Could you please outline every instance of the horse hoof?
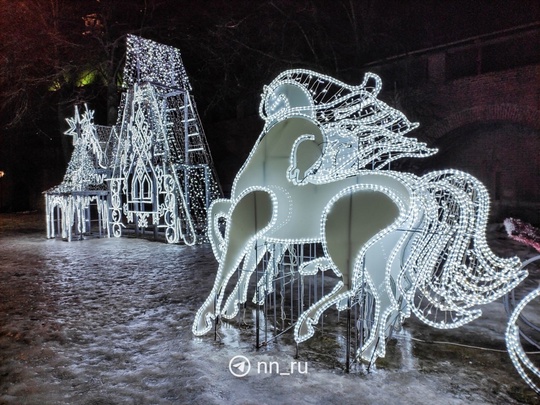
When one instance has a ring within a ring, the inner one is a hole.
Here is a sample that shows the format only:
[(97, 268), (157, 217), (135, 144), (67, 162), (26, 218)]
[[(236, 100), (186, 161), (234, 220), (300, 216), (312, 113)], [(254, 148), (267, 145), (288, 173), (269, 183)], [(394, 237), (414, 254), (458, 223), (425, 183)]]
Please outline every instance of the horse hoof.
[(338, 311), (342, 311), (348, 308), (349, 308), (350, 303), (349, 298), (345, 298), (341, 300), (336, 304), (336, 307)]
[(314, 321), (308, 317), (300, 318), (296, 326), (294, 334), (294, 338), (297, 343), (300, 343), (307, 340), (313, 336), (315, 332), (313, 325)]
[(212, 328), (214, 324), (215, 316), (212, 312), (203, 309), (204, 305), (196, 314), (192, 329), (193, 334), (197, 336), (201, 336), (209, 332)]
[(378, 344), (377, 346), (373, 341), (371, 343), (363, 347), (360, 347), (357, 351), (357, 357), (361, 359), (363, 361), (369, 364), (373, 364), (378, 357), (384, 357), (384, 353), (376, 353), (377, 348)]
[(237, 300), (235, 299), (229, 299), (226, 303), (223, 310), (221, 312), (221, 316), (226, 319), (231, 319), (235, 317), (238, 313), (239, 309)]

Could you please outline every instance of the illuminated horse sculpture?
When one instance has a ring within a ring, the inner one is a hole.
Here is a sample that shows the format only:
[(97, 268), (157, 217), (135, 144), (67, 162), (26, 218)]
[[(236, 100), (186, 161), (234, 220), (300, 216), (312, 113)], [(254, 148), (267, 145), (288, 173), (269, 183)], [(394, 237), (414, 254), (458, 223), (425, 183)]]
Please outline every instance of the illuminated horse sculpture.
[[(193, 326), (194, 335), (202, 335), (210, 330), (216, 317), (232, 318), (238, 312), (238, 304), (246, 301), (249, 277), (270, 245), (275, 245), (277, 260), (289, 244), (321, 242), (325, 256), (303, 264), (298, 269), (303, 275), (331, 269), (341, 278), (333, 290), (303, 312), (295, 325), (295, 341), (300, 342), (310, 338), (323, 311), (335, 304), (340, 309), (346, 308), (354, 298), (369, 291), (375, 302), (373, 321), (368, 338), (357, 354), (368, 362), (384, 356), (386, 339), (392, 325), (414, 312), (422, 320), (436, 327), (456, 327), (479, 316), (480, 311), (471, 307), (494, 300), (521, 281), (526, 274), (519, 272), (519, 259), (500, 259), (491, 253), (484, 238), (488, 207), (487, 192), (478, 181), (465, 173), (454, 171), (435, 172), (420, 178), (411, 174), (382, 169), (400, 157), (421, 157), (431, 155), (437, 151), (403, 135), (417, 127), (401, 113), (376, 98), (382, 85), (378, 76), (367, 73), (361, 86), (348, 86), (329, 77), (305, 70), (291, 70), (280, 74), (264, 91), (260, 112), (265, 121), (264, 130), (234, 181), (230, 200), (216, 200), (209, 211), (210, 238), (219, 266), (213, 289), (197, 313)], [(243, 261), (243, 270), (232, 294), (223, 305), (225, 286)], [(224, 236), (218, 231), (221, 219), (226, 221)]]

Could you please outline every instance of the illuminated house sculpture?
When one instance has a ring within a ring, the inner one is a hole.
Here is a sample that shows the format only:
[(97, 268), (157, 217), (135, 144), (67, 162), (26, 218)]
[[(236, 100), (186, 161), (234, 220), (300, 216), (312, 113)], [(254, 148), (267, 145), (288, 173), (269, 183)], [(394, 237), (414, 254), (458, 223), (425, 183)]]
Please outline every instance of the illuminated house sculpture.
[[(97, 222), (99, 234), (105, 233), (109, 237), (109, 198), (108, 185), (104, 182), (111, 172), (109, 165), (112, 153), (115, 148), (117, 138), (115, 129), (109, 127), (94, 125), (93, 120), (94, 111), (88, 110), (85, 105), (85, 110), (81, 116), (76, 106), (74, 118), (66, 119), (70, 127), (64, 134), (73, 137), (74, 149), (62, 183), (50, 189), (45, 192), (47, 232), (47, 238), (54, 238), (58, 233), (63, 239), (71, 240), (73, 235), (80, 237), (92, 228), (92, 222)], [(97, 214), (97, 219), (92, 220), (92, 213)]]
[[(412, 313), (428, 324), (440, 328), (456, 328), (480, 316), (479, 305), (495, 300), (517, 285), (526, 275), (517, 258), (503, 259), (492, 254), (484, 238), (489, 206), (488, 194), (483, 185), (467, 173), (451, 170), (430, 173), (422, 177), (390, 170), (390, 163), (399, 158), (428, 156), (437, 152), (414, 139), (403, 136), (418, 126), (377, 98), (381, 88), (381, 78), (368, 72), (360, 86), (349, 86), (330, 77), (306, 70), (290, 70), (281, 74), (264, 90), (260, 110), (265, 126), (251, 153), (235, 178), (230, 200), (220, 199), (212, 204), (209, 214), (209, 234), (219, 266), (213, 288), (194, 319), (193, 334), (202, 336), (211, 329), (217, 317), (230, 318), (235, 316), (239, 305), (246, 301), (250, 275), (268, 251), (279, 261), (290, 245), (321, 243), (323, 254), (314, 259), (297, 263), (297, 271), (306, 276), (331, 269), (339, 279), (332, 290), (303, 310), (294, 327), (294, 339), (299, 343), (310, 338), (323, 312), (335, 304), (340, 311), (358, 304), (363, 308), (362, 319), (370, 320), (357, 356), (370, 363), (385, 355), (385, 345), (393, 325), (399, 324)], [(242, 265), (233, 293), (225, 297), (227, 283)], [(258, 282), (258, 290), (268, 293), (272, 288), (267, 284)], [(271, 267), (266, 269), (270, 279), (276, 270)], [(224, 233), (220, 232), (222, 223), (226, 225)]]
[(111, 179), (111, 221), (112, 231), (115, 236), (120, 236), (124, 227), (123, 216), (138, 229), (153, 228), (155, 232), (163, 230), (167, 241), (172, 244), (181, 241), (189, 245), (205, 240), (207, 209), (212, 201), (221, 194), (200, 120), (190, 93), (191, 87), (181, 59), (180, 50), (129, 34), (127, 42), (126, 64), (124, 70), (124, 83), (128, 88), (122, 100), (119, 115), (119, 145)]
[[(101, 212), (109, 235), (121, 236), (125, 227), (132, 223), (137, 233), (150, 230), (156, 235), (161, 232), (169, 243), (183, 242), (190, 245), (206, 241), (206, 224), (207, 210), (213, 200), (221, 194), (203, 129), (193, 100), (190, 94), (191, 88), (181, 59), (180, 50), (132, 35), (128, 35), (126, 61), (123, 74), (125, 90), (122, 97), (116, 126), (109, 128), (111, 142), (107, 148), (115, 148), (106, 164), (106, 171), (100, 179), (101, 183), (109, 184), (104, 189), (102, 199), (109, 209)], [(88, 182), (93, 172), (86, 171), (71, 182)], [(75, 169), (82, 164), (77, 161), (72, 164)], [(48, 219), (48, 223), (54, 224), (54, 219)], [(68, 192), (68, 201), (73, 193)]]

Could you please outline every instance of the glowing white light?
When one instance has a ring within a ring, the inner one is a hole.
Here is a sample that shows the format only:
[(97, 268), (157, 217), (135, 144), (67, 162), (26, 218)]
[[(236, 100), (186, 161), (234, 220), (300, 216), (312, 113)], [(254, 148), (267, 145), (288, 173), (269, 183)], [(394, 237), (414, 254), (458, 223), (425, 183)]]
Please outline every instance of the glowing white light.
[(121, 236), (125, 223), (135, 223), (138, 229), (152, 228), (163, 231), (169, 243), (183, 242), (187, 244), (201, 243), (207, 239), (206, 230), (207, 207), (221, 194), (200, 120), (190, 93), (191, 87), (178, 49), (163, 45), (132, 35), (128, 35), (126, 61), (123, 78), (126, 90), (122, 97), (116, 127), (105, 127), (93, 125), (93, 112), (87, 109), (81, 117), (77, 108), (74, 117), (67, 120), (69, 127), (65, 134), (73, 136), (75, 149), (62, 184), (46, 193), (48, 237), (54, 237), (56, 207), (62, 207), (62, 237), (71, 238), (71, 229), (76, 217), (80, 234), (87, 231), (85, 224), (89, 222), (89, 204), (97, 199), (94, 184), (98, 184), (100, 192), (98, 208), (108, 235)]
[[(537, 333), (540, 329), (536, 315), (536, 306), (531, 309), (529, 308), (525, 314), (525, 308), (540, 296), (540, 287), (528, 292), (514, 307), (514, 301), (517, 294), (513, 291), (509, 293), (505, 298), (505, 306), (510, 316), (506, 331), (506, 346), (512, 362), (517, 371), (526, 383), (535, 391), (540, 395), (540, 369), (537, 361), (533, 361), (535, 356), (530, 357), (523, 347), (521, 342), (526, 342), (531, 347), (536, 348), (540, 347), (537, 337)], [(531, 225), (520, 220), (508, 218), (504, 221), (508, 234), (514, 239), (531, 246), (538, 248), (538, 238), (539, 230)], [(523, 262), (522, 267), (524, 269), (531, 264), (540, 261), (540, 256), (535, 256)]]
[[(295, 340), (300, 343), (313, 335), (315, 325), (325, 310), (335, 304), (339, 311), (369, 295), (374, 301), (371, 325), (367, 325), (367, 338), (356, 354), (370, 363), (385, 355), (385, 343), (394, 324), (402, 321), (413, 313), (426, 323), (439, 328), (454, 328), (472, 320), (481, 313), (477, 306), (494, 300), (509, 291), (526, 276), (517, 258), (503, 259), (492, 254), (484, 238), (490, 199), (483, 185), (467, 173), (451, 170), (430, 173), (421, 177), (389, 170), (391, 162), (399, 158), (429, 156), (437, 152), (415, 139), (403, 136), (418, 126), (377, 98), (381, 88), (381, 79), (368, 72), (359, 86), (349, 86), (330, 77), (306, 70), (290, 70), (281, 74), (264, 89), (259, 111), (266, 124), (249, 156), (235, 178), (230, 200), (218, 200), (210, 207), (208, 223), (213, 250), (219, 264), (214, 286), (196, 315), (192, 330), (195, 335), (203, 335), (210, 330), (217, 316), (233, 317), (246, 299), (249, 278), (266, 252), (271, 253), (270, 267), (283, 259), (285, 250), (296, 244), (321, 243), (325, 257), (297, 262), (297, 270), (306, 276), (330, 269), (341, 279), (332, 291), (313, 304), (301, 314), (294, 328)], [(257, 284), (256, 302), (263, 304), (261, 296), (272, 291), (272, 280), (278, 269), (267, 267), (265, 277)], [(223, 303), (225, 287), (242, 262), (242, 269), (233, 292)], [(225, 221), (224, 235), (220, 228)]]
[(526, 305), (536, 299), (540, 296), (540, 288), (537, 288), (526, 295), (518, 304), (515, 308), (509, 320), (506, 332), (506, 343), (509, 354), (513, 364), (520, 375), (527, 384), (540, 395), (540, 388), (538, 384), (540, 380), (540, 369), (531, 360), (523, 348), (521, 342), (520, 329), (518, 325), (518, 321)]
[[(82, 116), (76, 106), (74, 118), (68, 118), (69, 129), (64, 133), (73, 137), (74, 149), (62, 183), (45, 192), (47, 232), (47, 238), (55, 238), (57, 230), (64, 239), (71, 240), (75, 224), (75, 233), (81, 235), (89, 230), (90, 220), (90, 205), (95, 204), (98, 214), (99, 227), (105, 234), (109, 235), (108, 196), (107, 186), (104, 182), (108, 172), (104, 169), (105, 157), (97, 128), (92, 121), (94, 113), (85, 106), (85, 110)], [(61, 224), (56, 226), (56, 220)], [(56, 216), (55, 211), (60, 211)]]

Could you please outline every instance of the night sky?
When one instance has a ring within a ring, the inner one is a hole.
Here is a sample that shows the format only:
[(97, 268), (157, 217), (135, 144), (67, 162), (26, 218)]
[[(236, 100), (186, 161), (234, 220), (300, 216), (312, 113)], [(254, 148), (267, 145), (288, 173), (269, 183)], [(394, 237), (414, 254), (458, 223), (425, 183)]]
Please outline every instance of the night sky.
[[(0, 212), (41, 209), (41, 192), (61, 181), (71, 150), (70, 142), (62, 133), (66, 129), (65, 118), (71, 116), (74, 103), (87, 102), (96, 112), (96, 124), (110, 124), (115, 120), (119, 97), (119, 77), (123, 65), (125, 34), (132, 33), (180, 48), (203, 123), (209, 129), (214, 123), (237, 118), (240, 109), (243, 116), (256, 114), (261, 88), (284, 69), (304, 67), (326, 73), (346, 82), (357, 82), (366, 70), (363, 66), (380, 59), (490, 33), (538, 23), (540, 19), (540, 2), (533, 0), (501, 1), (486, 0), (424, 1), (379, 0), (375, 1), (329, 0), (271, 1), (223, 0), (202, 2), (169, 0), (130, 1), (126, 0), (81, 0), (75, 1), (22, 0), (0, 4), (0, 167), (6, 174), (0, 182)], [(208, 138), (211, 149), (215, 135), (210, 131)], [(243, 151), (247, 145), (238, 145)]]

